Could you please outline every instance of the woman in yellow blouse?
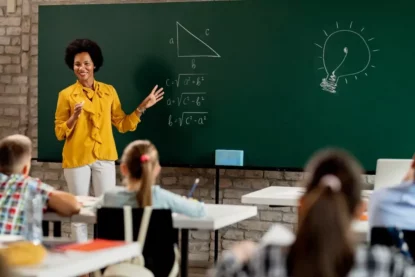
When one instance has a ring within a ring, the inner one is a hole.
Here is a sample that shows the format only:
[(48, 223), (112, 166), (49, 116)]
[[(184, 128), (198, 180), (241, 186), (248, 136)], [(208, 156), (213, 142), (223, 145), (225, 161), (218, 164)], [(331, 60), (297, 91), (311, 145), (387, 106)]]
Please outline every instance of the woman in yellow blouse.
[[(112, 130), (112, 124), (122, 133), (135, 130), (144, 111), (163, 99), (163, 89), (155, 86), (151, 92), (137, 108), (130, 114), (125, 114), (114, 86), (95, 80), (94, 75), (103, 65), (103, 57), (100, 47), (94, 42), (88, 39), (77, 39), (70, 43), (66, 49), (65, 62), (69, 68), (73, 70), (77, 78), (76, 83), (62, 90), (59, 94), (55, 116), (55, 133), (58, 140), (65, 140), (62, 154), (64, 174), (69, 190), (73, 194), (87, 196), (89, 193), (91, 178), (95, 196), (100, 196), (107, 190), (115, 186), (116, 182), (115, 161), (118, 157)], [(86, 240), (87, 236), (86, 225), (75, 230), (77, 236), (80, 241)]]

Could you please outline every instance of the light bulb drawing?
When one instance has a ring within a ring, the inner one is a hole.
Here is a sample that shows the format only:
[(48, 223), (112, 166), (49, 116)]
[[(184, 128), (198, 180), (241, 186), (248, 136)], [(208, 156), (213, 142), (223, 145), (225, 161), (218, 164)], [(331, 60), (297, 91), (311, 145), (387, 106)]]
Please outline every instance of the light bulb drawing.
[[(340, 79), (342, 78), (345, 80), (345, 84), (348, 84), (348, 77), (354, 76), (354, 80), (358, 80), (358, 75), (362, 73), (366, 76), (368, 76), (366, 71), (370, 66), (375, 69), (375, 65), (371, 65), (372, 53), (380, 51), (379, 49), (370, 50), (369, 42), (374, 40), (373, 37), (366, 40), (361, 33), (365, 30), (364, 26), (359, 32), (352, 30), (353, 22), (351, 22), (348, 29), (347, 28), (339, 29), (339, 23), (336, 21), (336, 30), (329, 34), (324, 29), (323, 32), (326, 38), (323, 45), (315, 43), (313, 44), (322, 50), (322, 56), (318, 57), (323, 61), (323, 67), (317, 68), (321, 70), (325, 69), (326, 75), (321, 81), (320, 86), (323, 90), (331, 93), (335, 93)], [(360, 53), (357, 64), (358, 64), (357, 68), (350, 69), (350, 67), (345, 67), (344, 65), (346, 61), (350, 60), (350, 56), (354, 56), (355, 61), (358, 54), (355, 53)], [(341, 58), (337, 62), (333, 62), (333, 56), (339, 56), (341, 51), (343, 52)], [(329, 51), (333, 52), (331, 56), (326, 53)], [(347, 38), (352, 39), (354, 44), (350, 41)], [(333, 42), (335, 39), (337, 35), (337, 41)], [(334, 53), (332, 49), (336, 49)], [(346, 38), (345, 40), (340, 39), (342, 38)], [(339, 47), (341, 43), (343, 46)], [(342, 37), (338, 35), (344, 35)]]

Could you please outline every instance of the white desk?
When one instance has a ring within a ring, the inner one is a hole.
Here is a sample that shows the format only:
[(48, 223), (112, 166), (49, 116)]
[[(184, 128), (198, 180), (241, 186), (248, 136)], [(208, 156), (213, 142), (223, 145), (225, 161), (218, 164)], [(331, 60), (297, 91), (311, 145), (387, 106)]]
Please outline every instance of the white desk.
[[(294, 207), (298, 206), (298, 202), (300, 198), (303, 194), (305, 190), (303, 187), (289, 187), (271, 186), (242, 196), (241, 203), (248, 204), (260, 205), (279, 206), (290, 206)], [(362, 190), (362, 197), (369, 197), (372, 191), (373, 190)]]
[[(271, 186), (242, 196), (241, 202), (245, 204), (263, 205), (272, 206), (290, 206), (294, 207), (298, 206), (299, 199), (303, 194), (305, 190), (303, 187), (287, 187)], [(352, 226), (353, 229), (358, 237), (360, 241), (367, 241), (369, 238), (368, 234), (369, 232), (369, 225), (368, 221), (355, 221)], [(372, 191), (370, 190), (362, 191), (362, 197), (369, 197)]]
[(370, 239), (369, 235), (370, 235), (369, 231), (370, 227), (369, 228), (369, 223), (370, 222), (366, 221), (357, 220), (352, 223), (352, 229), (357, 237), (358, 240), (362, 242), (368, 242)]
[[(203, 218), (191, 218), (183, 215), (173, 214), (173, 227), (177, 229), (181, 229), (181, 236), (182, 240), (181, 247), (181, 275), (185, 277), (187, 276), (188, 259), (188, 246), (189, 230), (209, 230), (216, 231), (220, 229), (234, 224), (257, 215), (257, 206), (231, 205), (224, 205), (206, 204), (207, 216)], [(79, 222), (92, 224), (96, 224), (96, 217), (95, 212), (87, 208), (83, 208), (80, 213), (80, 214), (72, 216), (69, 220), (72, 222)], [(62, 217), (54, 213), (45, 213), (43, 219), (46, 221), (56, 221), (60, 222), (64, 221), (68, 221), (68, 218)], [(217, 235), (215, 238), (215, 252), (217, 251), (218, 247)]]
[[(224, 205), (206, 204), (207, 216), (203, 218), (191, 218), (183, 215), (173, 214), (173, 227), (179, 229), (217, 230), (223, 228), (257, 215), (257, 207), (253, 206), (235, 205)], [(82, 208), (80, 213), (69, 218), (60, 216), (56, 213), (50, 212), (45, 213), (42, 220), (49, 221), (61, 221), (59, 222), (67, 221), (94, 224), (96, 223), (96, 217), (95, 212), (87, 208)]]
[(260, 205), (281, 206), (298, 206), (298, 201), (304, 192), (304, 188), (300, 187), (287, 187), (271, 186), (242, 196), (241, 203), (248, 204)]
[(91, 252), (71, 251), (66, 251), (61, 253), (55, 252), (49, 252), (48, 255), (43, 263), (37, 266), (27, 267), (19, 267), (12, 269), (13, 276), (24, 277), (73, 277), (93, 272), (113, 264), (139, 256), (141, 250), (139, 243), (135, 242), (120, 246)]
[(257, 215), (257, 206), (230, 205), (222, 205), (206, 204), (207, 212), (207, 216), (203, 218), (190, 218), (183, 215), (173, 214), (173, 224), (175, 228), (180, 229), (187, 229), (210, 230), (217, 230), (234, 224)]

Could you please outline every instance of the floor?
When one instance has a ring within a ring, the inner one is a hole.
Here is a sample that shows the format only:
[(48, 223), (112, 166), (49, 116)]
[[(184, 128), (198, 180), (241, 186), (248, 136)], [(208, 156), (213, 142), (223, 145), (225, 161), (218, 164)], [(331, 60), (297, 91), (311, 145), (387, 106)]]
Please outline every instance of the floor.
[(206, 275), (207, 273), (207, 268), (197, 267), (191, 267), (193, 268), (189, 268), (189, 272), (188, 276), (191, 277), (204, 277), (208, 275)]
[(196, 262), (192, 261), (194, 262), (190, 262), (188, 274), (189, 277), (203, 277), (207, 276), (208, 270), (213, 266), (211, 262)]

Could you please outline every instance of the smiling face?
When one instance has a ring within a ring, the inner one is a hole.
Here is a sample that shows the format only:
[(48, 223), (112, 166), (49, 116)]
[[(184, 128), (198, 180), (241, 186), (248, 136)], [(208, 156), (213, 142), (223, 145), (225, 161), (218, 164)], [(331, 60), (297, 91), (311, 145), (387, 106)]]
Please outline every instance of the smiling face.
[(94, 64), (88, 52), (83, 52), (76, 55), (75, 55), (73, 68), (74, 72), (78, 79), (82, 84), (86, 84), (87, 83), (92, 85), (94, 78)]

